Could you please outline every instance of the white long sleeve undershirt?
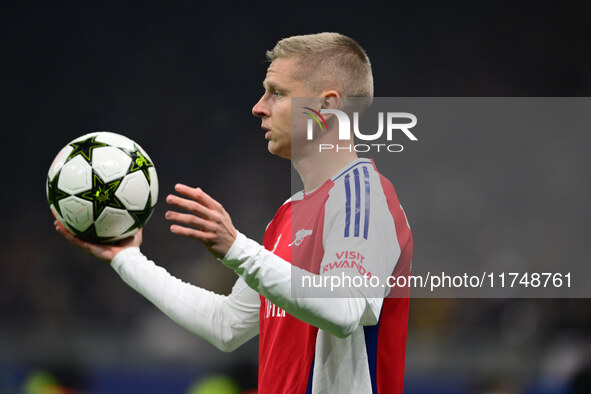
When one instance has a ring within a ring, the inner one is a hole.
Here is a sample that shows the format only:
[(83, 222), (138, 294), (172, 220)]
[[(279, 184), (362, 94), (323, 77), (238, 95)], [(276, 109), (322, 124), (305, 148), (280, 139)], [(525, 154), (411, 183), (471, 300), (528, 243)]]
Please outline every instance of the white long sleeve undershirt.
[(183, 327), (204, 339), (223, 351), (232, 351), (258, 334), (259, 314), (260, 299), (258, 294), (247, 286), (243, 279), (238, 279), (234, 286), (230, 295), (226, 296), (217, 294), (182, 281), (169, 274), (165, 269), (156, 265), (142, 254), (138, 248), (127, 248), (116, 255), (110, 264), (128, 285), (140, 293), (174, 321)]
[(376, 324), (380, 306), (372, 304), (370, 309), (367, 300), (356, 294), (341, 294), (339, 298), (312, 298), (300, 297), (292, 298), (291, 293), (292, 270), (301, 270), (270, 252), (259, 244), (238, 233), (237, 238), (228, 253), (222, 260), (226, 265), (236, 271), (240, 277), (228, 296), (220, 295), (185, 282), (171, 275), (163, 268), (158, 266), (143, 255), (138, 248), (127, 248), (116, 255), (110, 264), (127, 284), (145, 297), (175, 322), (223, 351), (232, 351), (258, 334), (260, 300), (259, 293), (281, 308), (295, 317), (339, 337), (350, 335), (361, 324)]

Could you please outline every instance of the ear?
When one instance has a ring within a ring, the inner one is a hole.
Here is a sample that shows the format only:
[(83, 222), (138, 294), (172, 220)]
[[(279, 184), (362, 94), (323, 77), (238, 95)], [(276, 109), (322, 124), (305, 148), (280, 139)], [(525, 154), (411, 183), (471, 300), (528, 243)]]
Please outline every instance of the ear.
[(319, 97), (321, 97), (321, 109), (339, 109), (341, 106), (341, 99), (340, 95), (337, 91), (333, 90), (326, 90), (328, 91), (323, 91)]

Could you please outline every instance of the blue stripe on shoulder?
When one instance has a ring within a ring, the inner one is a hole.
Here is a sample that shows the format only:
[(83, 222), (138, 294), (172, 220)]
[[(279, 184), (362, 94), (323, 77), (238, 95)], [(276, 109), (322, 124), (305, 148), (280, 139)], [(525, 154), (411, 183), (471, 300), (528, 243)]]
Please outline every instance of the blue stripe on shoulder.
[[(363, 236), (364, 239), (368, 239), (371, 209), (371, 186), (369, 170), (367, 166), (360, 167), (364, 171), (360, 174), (360, 169), (351, 167), (353, 175), (353, 182), (351, 182), (351, 173), (343, 173), (344, 177), (345, 199), (345, 222), (344, 237), (358, 237)], [(352, 197), (353, 192), (355, 200), (355, 211), (352, 210)], [(363, 231), (361, 234), (361, 215), (362, 211), (364, 215), (363, 220)], [(353, 232), (351, 235), (351, 221), (354, 225)], [(362, 202), (361, 196), (362, 192), (364, 197)]]
[(364, 165), (363, 170), (365, 178), (364, 180), (365, 196), (365, 202), (364, 225), (364, 232), (363, 236), (366, 240), (368, 237), (369, 224), (370, 214), (370, 178), (368, 170)]
[(355, 225), (354, 236), (359, 237), (360, 226), (361, 204), (361, 200), (360, 196), (361, 194), (360, 187), (359, 172), (356, 167), (353, 171), (354, 175), (355, 187)]
[(346, 208), (345, 217), (345, 222), (344, 237), (349, 237), (350, 220), (351, 210), (351, 194), (349, 180), (350, 179), (349, 174), (347, 174), (344, 179), (346, 199), (345, 204), (345, 210)]

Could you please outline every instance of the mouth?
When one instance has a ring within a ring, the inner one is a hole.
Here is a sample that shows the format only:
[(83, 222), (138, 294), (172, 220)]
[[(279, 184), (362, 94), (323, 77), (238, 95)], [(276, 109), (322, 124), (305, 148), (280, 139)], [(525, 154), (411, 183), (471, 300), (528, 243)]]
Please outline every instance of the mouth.
[(270, 139), (272, 134), (270, 129), (264, 126), (261, 126), (261, 127), (265, 133), (264, 138), (268, 140)]

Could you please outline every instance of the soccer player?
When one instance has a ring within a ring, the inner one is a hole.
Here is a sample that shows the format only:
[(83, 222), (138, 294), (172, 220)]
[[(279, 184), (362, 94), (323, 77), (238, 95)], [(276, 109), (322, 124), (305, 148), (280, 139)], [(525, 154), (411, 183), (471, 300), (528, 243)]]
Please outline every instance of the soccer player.
[(337, 119), (329, 114), (324, 116), (327, 129), (308, 141), (304, 131), (292, 125), (292, 101), (305, 96), (309, 111), (341, 108), (346, 97), (373, 97), (373, 79), (369, 60), (362, 48), (352, 39), (337, 33), (321, 33), (284, 38), (266, 55), (271, 62), (263, 84), (264, 94), (251, 111), (260, 118), (270, 153), (291, 160), (303, 182), (304, 190), (294, 195), (280, 207), (267, 228), (262, 245), (237, 231), (224, 207), (200, 189), (178, 184), (175, 193), (165, 200), (177, 210), (166, 212), (166, 218), (175, 223), (169, 228), (173, 233), (201, 241), (209, 251), (239, 275), (230, 295), (219, 295), (183, 282), (156, 265), (140, 252), (142, 232), (116, 245), (95, 245), (78, 240), (56, 221), (56, 229), (71, 242), (97, 257), (108, 261), (125, 282), (142, 294), (177, 323), (224, 351), (231, 351), (259, 333), (259, 393), (402, 393), (409, 302), (408, 295), (388, 298), (389, 288), (385, 285), (378, 288), (343, 286), (320, 295), (306, 296), (307, 289), (291, 282), (307, 276), (316, 281), (325, 277), (376, 278), (382, 286), (390, 276), (409, 275), (412, 252), (412, 238), (409, 226), (392, 184), (379, 173), (370, 159), (359, 159), (353, 149), (318, 151), (318, 143), (338, 144)]

